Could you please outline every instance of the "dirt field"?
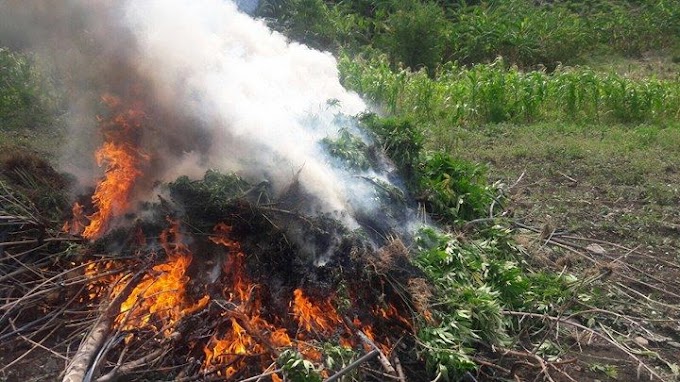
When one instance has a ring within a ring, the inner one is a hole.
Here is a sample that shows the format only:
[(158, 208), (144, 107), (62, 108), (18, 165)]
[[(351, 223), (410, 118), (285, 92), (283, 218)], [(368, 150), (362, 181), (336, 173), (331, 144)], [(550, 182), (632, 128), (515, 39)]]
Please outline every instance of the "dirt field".
[[(462, 154), (468, 159), (489, 164), (491, 180), (502, 180), (511, 186), (511, 201), (507, 207), (516, 221), (532, 229), (519, 228), (518, 240), (528, 248), (533, 262), (559, 271), (570, 272), (586, 278), (597, 268), (612, 267), (612, 275), (595, 284), (601, 292), (592, 303), (578, 307), (585, 310), (601, 308), (609, 312), (593, 316), (607, 327), (619, 329), (610, 335), (637, 349), (633, 354), (642, 360), (658, 366), (668, 380), (677, 380), (680, 355), (680, 244), (680, 159), (676, 147), (680, 133), (678, 126), (665, 128), (640, 126), (596, 127), (595, 126), (495, 126), (486, 131), (475, 131), (468, 136), (478, 149)], [(579, 360), (570, 367), (570, 375), (577, 380), (645, 380), (645, 374), (630, 356), (599, 338), (585, 338), (575, 330), (572, 343), (558, 343), (561, 349), (570, 349), (565, 359), (573, 356)]]

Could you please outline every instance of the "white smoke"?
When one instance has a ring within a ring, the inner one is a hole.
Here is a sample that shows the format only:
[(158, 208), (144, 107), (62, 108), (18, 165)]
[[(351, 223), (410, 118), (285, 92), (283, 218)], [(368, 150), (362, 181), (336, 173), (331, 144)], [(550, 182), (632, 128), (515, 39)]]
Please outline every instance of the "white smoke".
[[(225, 170), (234, 170), (234, 166), (251, 177), (267, 177), (279, 189), (288, 184), (299, 170), (299, 181), (306, 190), (325, 202), (325, 212), (346, 210), (348, 198), (344, 181), (319, 154), (319, 141), (325, 137), (335, 135), (339, 127), (332, 125), (332, 113), (355, 114), (365, 110), (366, 106), (359, 96), (344, 89), (339, 82), (337, 66), (333, 56), (296, 43), (289, 43), (285, 37), (271, 30), (263, 23), (240, 12), (233, 2), (218, 0), (152, 0), (142, 2), (129, 0), (125, 7), (125, 20), (138, 45), (138, 69), (151, 83), (156, 93), (156, 97), (204, 121), (214, 134), (215, 142), (210, 158), (211, 164)], [(304, 122), (307, 115), (313, 115), (323, 123), (316, 126)], [(330, 100), (338, 100), (338, 106), (331, 108), (326, 104)]]

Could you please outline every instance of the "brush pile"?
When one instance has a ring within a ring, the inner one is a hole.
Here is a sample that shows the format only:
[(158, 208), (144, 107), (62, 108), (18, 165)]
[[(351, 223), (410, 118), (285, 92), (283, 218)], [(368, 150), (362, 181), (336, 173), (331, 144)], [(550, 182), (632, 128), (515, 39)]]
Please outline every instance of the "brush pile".
[[(407, 249), (399, 239), (389, 239), (378, 249), (358, 231), (350, 231), (330, 216), (308, 217), (291, 210), (291, 201), (305, 199), (294, 183), (280, 200), (271, 200), (266, 184), (250, 185), (238, 177), (209, 171), (202, 180), (192, 181), (184, 177), (163, 187), (166, 196), (140, 207), (139, 213), (125, 216), (125, 223), (93, 242), (85, 243), (77, 236), (68, 235), (45, 220), (30, 197), (24, 197), (16, 182), (3, 182), (2, 328), (3, 351), (23, 348), (17, 344), (34, 344), (26, 352), (44, 348), (69, 360), (63, 374), (64, 381), (107, 381), (120, 379), (239, 380), (262, 375), (273, 380), (319, 380), (339, 373), (365, 380), (384, 380), (386, 374), (398, 380), (417, 375), (423, 368), (412, 352), (415, 315), (427, 315), (428, 288), (421, 272), (410, 263)], [(287, 232), (301, 232), (310, 247), (300, 248), (287, 238)], [(332, 246), (332, 256), (320, 262), (312, 253), (327, 253)], [(83, 205), (85, 216), (92, 205)]]

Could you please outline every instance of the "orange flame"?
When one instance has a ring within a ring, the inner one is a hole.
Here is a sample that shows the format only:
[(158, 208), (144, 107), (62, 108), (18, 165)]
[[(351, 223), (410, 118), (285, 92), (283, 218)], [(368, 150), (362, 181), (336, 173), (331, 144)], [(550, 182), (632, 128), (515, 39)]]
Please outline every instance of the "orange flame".
[[(156, 321), (161, 324), (161, 328), (166, 328), (165, 334), (169, 335), (173, 326), (184, 316), (204, 308), (210, 299), (207, 295), (193, 304), (187, 294), (186, 289), (189, 279), (186, 273), (191, 262), (192, 255), (187, 246), (182, 243), (178, 222), (174, 222), (172, 228), (165, 230), (161, 236), (162, 245), (169, 259), (164, 263), (154, 266), (150, 272), (137, 284), (129, 296), (121, 305), (120, 314), (116, 320), (117, 325), (123, 330), (149, 327), (155, 330), (161, 330), (156, 325)], [(168, 238), (170, 234), (174, 235), (174, 241), (170, 242)]]
[(144, 162), (150, 158), (139, 150), (136, 143), (138, 132), (141, 129), (145, 115), (141, 102), (132, 102), (130, 107), (125, 109), (122, 101), (117, 97), (110, 95), (103, 95), (102, 100), (111, 109), (116, 111), (113, 117), (109, 119), (100, 119), (100, 126), (105, 135), (105, 143), (94, 153), (98, 166), (105, 166), (105, 174), (103, 180), (98, 184), (92, 197), (92, 201), (96, 211), (89, 217), (90, 223), (83, 229), (81, 221), (82, 207), (76, 203), (73, 208), (74, 222), (63, 227), (73, 234), (81, 232), (85, 238), (96, 239), (103, 235), (112, 219), (127, 212), (135, 182), (142, 174), (141, 168)]
[(392, 319), (397, 321), (406, 328), (412, 331), (413, 330), (413, 326), (410, 320), (402, 316), (399, 311), (394, 304), (388, 303), (387, 308), (379, 307), (373, 312), (379, 312), (380, 316), (386, 320)]
[[(224, 265), (224, 274), (232, 281), (223, 289), (223, 294), (230, 302), (234, 303), (234, 309), (244, 321), (240, 323), (233, 317), (229, 317), (230, 327), (222, 337), (213, 336), (203, 350), (206, 356), (204, 363), (206, 369), (218, 364), (231, 365), (222, 373), (228, 377), (239, 370), (245, 363), (244, 359), (238, 359), (244, 355), (267, 355), (265, 346), (257, 341), (248, 330), (254, 330), (273, 346), (280, 347), (291, 346), (292, 342), (284, 328), (277, 328), (260, 316), (261, 303), (257, 292), (258, 285), (252, 282), (247, 276), (245, 270), (245, 255), (241, 250), (240, 243), (230, 238), (232, 227), (220, 222), (214, 229), (214, 235), (210, 237), (210, 241), (228, 248), (228, 257)], [(228, 316), (235, 313), (227, 311), (222, 314)]]
[(68, 233), (75, 235), (80, 234), (83, 230), (86, 224), (84, 223), (85, 219), (83, 212), (83, 206), (77, 202), (75, 202), (72, 207), (72, 221), (66, 221), (62, 227), (62, 231)]
[(129, 145), (106, 142), (96, 153), (97, 162), (99, 166), (106, 165), (105, 179), (98, 184), (92, 197), (93, 203), (98, 210), (93, 215), (89, 216), (90, 223), (83, 232), (83, 237), (95, 239), (101, 236), (107, 227), (108, 222), (114, 217), (124, 214), (129, 206), (129, 200), (135, 181), (142, 173), (138, 168), (139, 156), (135, 148)]
[(244, 302), (249, 300), (250, 294), (254, 286), (248, 279), (245, 274), (245, 254), (241, 251), (240, 244), (236, 241), (229, 238), (233, 227), (220, 223), (214, 227), (215, 234), (209, 239), (216, 244), (226, 246), (229, 250), (229, 256), (223, 267), (225, 273), (232, 279), (232, 284), (225, 287), (225, 296), (231, 301), (239, 301)]
[(314, 305), (309, 299), (305, 297), (301, 289), (297, 288), (294, 292), (293, 313), (300, 326), (305, 328), (309, 333), (313, 327), (322, 331), (327, 331), (332, 329), (332, 323), (341, 323), (341, 319), (329, 301), (324, 302), (319, 306)]
[[(363, 345), (368, 352), (374, 344), (386, 354), (393, 350), (389, 330), (413, 330), (412, 322), (401, 315), (397, 307), (389, 302), (373, 306), (362, 315), (344, 323), (330, 299), (312, 299), (300, 288), (294, 290), (289, 306), (292, 316), (272, 316), (272, 312), (262, 308), (266, 289), (252, 280), (246, 271), (247, 259), (239, 242), (232, 238), (232, 227), (222, 223), (217, 225), (209, 239), (214, 243), (226, 247), (226, 259), (222, 265), (223, 298), (229, 302), (222, 305), (217, 300), (214, 306), (223, 306), (220, 320), (209, 340), (201, 340), (204, 356), (202, 371), (213, 373), (229, 379), (258, 365), (269, 365), (277, 356), (279, 348), (294, 346), (305, 359), (315, 362), (322, 362), (324, 355), (320, 342), (336, 338), (342, 347), (353, 348)], [(197, 301), (189, 296), (187, 289), (189, 282), (188, 270), (192, 260), (192, 253), (182, 238), (179, 222), (175, 222), (160, 235), (160, 243), (167, 257), (166, 261), (153, 267), (134, 288), (122, 305), (114, 325), (119, 330), (149, 329), (170, 337), (183, 317), (205, 307), (211, 299), (206, 295)], [(85, 266), (86, 275), (93, 277), (113, 266), (115, 262), (103, 261)], [(113, 295), (118, 294), (132, 275), (116, 276), (112, 290)], [(97, 283), (88, 288), (89, 298), (93, 298), (106, 288), (106, 283)], [(286, 329), (295, 324), (299, 327), (295, 340), (291, 339)], [(140, 243), (144, 241), (139, 230)]]
[(83, 302), (87, 300), (92, 301), (105, 295), (110, 288), (111, 285), (117, 285), (123, 276), (115, 269), (122, 264), (112, 261), (91, 261), (85, 264), (84, 263), (83, 275), (89, 280), (86, 286), (86, 295), (79, 301)]

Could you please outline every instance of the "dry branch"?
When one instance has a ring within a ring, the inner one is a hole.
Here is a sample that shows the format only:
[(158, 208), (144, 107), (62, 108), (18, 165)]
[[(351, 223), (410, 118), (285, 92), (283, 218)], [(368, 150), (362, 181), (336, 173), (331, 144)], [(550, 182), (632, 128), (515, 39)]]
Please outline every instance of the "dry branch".
[(111, 330), (112, 324), (120, 309), (120, 305), (122, 304), (145, 274), (145, 271), (139, 272), (130, 279), (125, 287), (109, 304), (83, 341), (81, 343), (76, 353), (66, 369), (63, 382), (82, 382), (95, 356), (105, 341)]
[(368, 347), (378, 351), (378, 359), (385, 370), (392, 376), (397, 377), (398, 375), (396, 371), (390, 362), (388, 358), (376, 344), (360, 329), (356, 328), (352, 321), (347, 317), (343, 315), (343, 320), (345, 324), (348, 328), (352, 328), (361, 341), (368, 346)]
[(61, 237), (38, 239), (31, 239), (9, 242), (1, 242), (0, 246), (6, 247), (18, 245), (33, 244), (38, 244), (42, 245), (43, 243), (54, 242), (83, 242), (83, 238), (72, 236), (67, 237)]
[(546, 319), (575, 327), (591, 334), (603, 340), (612, 345), (624, 353), (629, 357), (637, 362), (640, 368), (644, 368), (652, 376), (663, 382), (663, 378), (655, 371), (641, 360), (624, 346), (620, 343), (592, 329), (575, 322), (565, 320), (567, 319), (552, 316), (533, 313), (509, 311), (503, 311), (503, 314), (521, 317), (529, 317), (541, 319)]
[(373, 349), (378, 351), (378, 359), (383, 367), (390, 375), (395, 376), (397, 375), (397, 373), (387, 357), (373, 341), (367, 337), (367, 336), (362, 330), (357, 330), (356, 332), (359, 338), (367, 345)]
[(380, 351), (377, 349), (373, 349), (372, 351), (366, 354), (339, 371), (335, 374), (326, 379), (324, 382), (333, 382), (338, 380), (351, 371), (355, 369), (365, 362), (366, 362), (380, 355)]
[(263, 378), (266, 377), (274, 375), (272, 374), (277, 374), (283, 371), (281, 370), (283, 369), (275, 369), (277, 370), (269, 371), (265, 372), (259, 375), (240, 380), (239, 382), (255, 382), (259, 381)]
[(393, 361), (395, 365), (395, 369), (400, 382), (407, 382), (407, 380), (400, 360), (397, 354), (395, 352), (393, 355)]
[(160, 348), (139, 359), (115, 367), (105, 375), (97, 379), (96, 382), (109, 382), (114, 381), (129, 374), (135, 370), (147, 364), (156, 360), (160, 357), (164, 355), (166, 351), (164, 348)]

